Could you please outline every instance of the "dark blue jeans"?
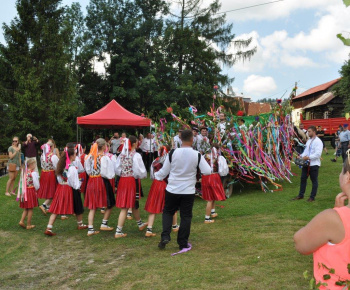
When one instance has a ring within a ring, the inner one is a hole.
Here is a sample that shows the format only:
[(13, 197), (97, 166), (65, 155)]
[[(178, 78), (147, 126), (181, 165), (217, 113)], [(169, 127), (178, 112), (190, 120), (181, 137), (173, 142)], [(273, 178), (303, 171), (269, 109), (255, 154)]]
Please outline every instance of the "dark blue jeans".
[(304, 197), (305, 192), (307, 184), (307, 180), (309, 176), (312, 182), (312, 188), (310, 196), (310, 198), (315, 199), (316, 193), (317, 195), (318, 183), (318, 178), (319, 166), (315, 165), (316, 166), (304, 167), (302, 169), (301, 179), (300, 188), (299, 197)]

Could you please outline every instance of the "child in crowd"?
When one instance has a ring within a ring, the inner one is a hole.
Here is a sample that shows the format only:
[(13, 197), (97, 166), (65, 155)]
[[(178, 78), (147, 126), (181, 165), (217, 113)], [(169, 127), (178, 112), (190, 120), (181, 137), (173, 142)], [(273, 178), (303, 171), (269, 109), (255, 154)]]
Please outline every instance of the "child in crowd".
[(75, 148), (73, 144), (68, 144), (57, 165), (56, 171), (58, 183), (59, 183), (50, 208), (51, 215), (44, 235), (53, 236), (57, 235), (52, 230), (53, 225), (58, 215), (75, 214), (76, 216), (78, 227), (77, 225), (78, 230), (86, 229), (88, 225), (84, 225), (82, 221), (82, 215), (84, 210), (79, 189), (81, 184), (79, 180), (78, 171), (73, 163), (76, 158)]
[[(148, 218), (148, 222), (147, 229), (145, 236), (148, 237), (152, 237), (156, 236), (152, 229), (154, 222), (156, 214), (162, 213), (164, 207), (165, 199), (165, 191), (167, 184), (167, 179), (160, 181), (154, 179), (154, 173), (159, 171), (161, 169), (170, 150), (170, 146), (166, 145), (161, 148), (159, 153), (160, 157), (157, 157), (153, 162), (151, 166), (150, 175), (153, 180), (148, 196), (145, 207), (145, 210), (150, 213)], [(177, 213), (175, 213), (173, 219), (173, 224), (172, 228), (174, 232), (177, 232), (179, 228), (177, 224)]]
[(47, 215), (47, 211), (56, 191), (57, 183), (56, 179), (55, 172), (59, 158), (57, 156), (54, 152), (54, 144), (50, 141), (45, 144), (41, 146), (42, 152), (41, 159), (40, 157), (42, 171), (41, 172), (40, 184), (40, 188), (38, 192), (38, 199), (45, 199), (44, 203), (40, 207), (40, 208), (44, 215)]
[(88, 218), (89, 226), (87, 235), (91, 236), (99, 233), (99, 231), (95, 231), (93, 225), (95, 213), (97, 208), (106, 208), (100, 229), (102, 231), (112, 231), (113, 227), (108, 227), (108, 220), (110, 216), (112, 208), (115, 203), (115, 197), (109, 181), (115, 174), (115, 169), (111, 163), (112, 162), (105, 154), (106, 146), (107, 142), (102, 138), (98, 138), (91, 148), (90, 152), (85, 161), (85, 168), (89, 178), (86, 190), (85, 197), (84, 206), (90, 209)]
[(215, 212), (215, 201), (222, 201), (226, 199), (224, 189), (221, 180), (220, 176), (226, 176), (229, 170), (226, 161), (224, 157), (219, 155), (218, 150), (218, 145), (213, 143), (212, 149), (203, 156), (211, 168), (211, 175), (202, 175), (202, 198), (207, 201), (205, 219), (204, 224), (214, 223), (213, 219), (219, 215)]
[[(294, 239), (296, 250), (302, 254), (306, 255), (313, 254), (314, 266), (314, 276), (316, 283), (326, 283), (328, 286), (320, 286), (320, 289), (345, 289), (343, 285), (335, 285), (340, 281), (350, 280), (350, 276), (348, 267), (350, 254), (350, 203), (346, 207), (344, 202), (350, 200), (350, 150), (347, 151), (348, 156), (343, 164), (342, 170), (339, 176), (339, 181), (342, 192), (337, 195), (335, 201), (335, 207), (324, 211), (315, 216), (306, 226), (302, 228), (294, 235)], [(325, 279), (326, 274), (331, 279)], [(329, 269), (335, 269), (332, 271)]]
[[(123, 227), (126, 219), (128, 208), (132, 208), (133, 213), (140, 231), (146, 228), (147, 223), (143, 223), (140, 217), (138, 197), (141, 192), (141, 185), (135, 179), (142, 179), (147, 177), (147, 172), (140, 154), (136, 152), (137, 142), (137, 138), (134, 136), (130, 136), (129, 139), (125, 139), (122, 153), (118, 156), (116, 167), (116, 173), (120, 178), (117, 190), (116, 207), (121, 208), (121, 211), (119, 216), (117, 230), (116, 228), (115, 238), (120, 238), (128, 236), (122, 232)], [(137, 188), (137, 183), (138, 183), (138, 191)]]
[[(22, 193), (19, 197), (20, 203), (20, 208), (23, 208), (23, 212), (22, 217), (19, 223), (21, 227), (29, 230), (34, 228), (36, 226), (31, 224), (32, 217), (33, 213), (33, 208), (38, 206), (37, 191), (40, 186), (38, 173), (35, 170), (36, 164), (35, 160), (27, 160), (27, 167), (24, 172), (24, 179), (22, 183)], [(27, 226), (24, 222), (27, 216)]]

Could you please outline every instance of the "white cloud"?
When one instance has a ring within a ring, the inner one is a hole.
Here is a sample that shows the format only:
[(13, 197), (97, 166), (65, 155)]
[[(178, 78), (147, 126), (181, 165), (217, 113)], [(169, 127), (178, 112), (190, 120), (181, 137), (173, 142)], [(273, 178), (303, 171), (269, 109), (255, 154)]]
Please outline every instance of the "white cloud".
[(295, 56), (291, 55), (288, 53), (283, 53), (281, 57), (282, 64), (283, 63), (293, 68), (308, 67), (315, 67), (320, 66), (317, 64), (309, 58), (308, 57), (300, 56)]
[(270, 94), (276, 90), (277, 86), (274, 80), (271, 76), (266, 76), (254, 75), (254, 74), (249, 76), (244, 80), (244, 84), (243, 89), (245, 93), (260, 97), (261, 96), (265, 95)]
[[(301, 31), (292, 36), (285, 30), (275, 31), (267, 36), (262, 37), (255, 31), (237, 36), (236, 39), (244, 39), (253, 38), (252, 45), (248, 48), (257, 47), (257, 53), (252, 57), (251, 61), (242, 62), (238, 61), (233, 69), (237, 72), (260, 72), (267, 67), (277, 67), (283, 65), (293, 68), (301, 68), (326, 66), (330, 63), (342, 64), (349, 57), (350, 47), (344, 46), (341, 41), (336, 38), (336, 34), (345, 31), (350, 31), (350, 8), (347, 8), (339, 1), (338, 5), (330, 5), (322, 7), (324, 14), (319, 16), (317, 23), (307, 31)], [(321, 60), (317, 64), (313, 57), (317, 57)], [(231, 50), (235, 51), (233, 47)]]
[[(258, 51), (254, 54), (250, 61), (239, 61), (235, 64), (234, 69), (237, 72), (261, 72), (266, 67), (277, 67), (283, 64), (289, 67), (297, 68), (304, 67), (317, 67), (318, 65), (313, 60), (306, 56), (304, 52), (300, 52), (292, 54), (289, 51), (288, 47), (283, 46), (284, 42), (288, 39), (288, 33), (284, 30), (276, 31), (265, 37), (261, 38), (257, 32), (253, 31), (248, 34), (244, 34), (237, 36), (237, 39), (247, 39), (251, 36), (253, 38), (252, 42), (248, 49), (250, 49), (256, 46)], [(235, 51), (235, 49), (231, 47), (231, 51)]]

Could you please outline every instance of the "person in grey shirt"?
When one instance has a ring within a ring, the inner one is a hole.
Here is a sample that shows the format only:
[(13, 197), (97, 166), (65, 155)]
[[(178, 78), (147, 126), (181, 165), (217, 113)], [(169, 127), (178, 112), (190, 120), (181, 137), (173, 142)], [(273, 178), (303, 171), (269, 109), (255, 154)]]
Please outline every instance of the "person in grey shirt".
[(343, 162), (345, 161), (346, 157), (346, 152), (348, 149), (350, 145), (350, 132), (348, 129), (348, 124), (344, 124), (343, 129), (344, 129), (339, 135), (340, 147), (342, 151), (342, 156)]
[(119, 133), (117, 132), (115, 132), (113, 137), (111, 139), (109, 143), (110, 143), (111, 149), (111, 154), (112, 152), (115, 156), (117, 153), (117, 151), (119, 147), (121, 142), (119, 137)]

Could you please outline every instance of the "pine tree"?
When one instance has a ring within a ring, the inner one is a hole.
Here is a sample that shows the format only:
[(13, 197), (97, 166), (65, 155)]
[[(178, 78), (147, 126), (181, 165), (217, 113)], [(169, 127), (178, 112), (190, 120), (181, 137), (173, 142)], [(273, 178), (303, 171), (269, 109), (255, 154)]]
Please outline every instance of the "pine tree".
[[(174, 3), (178, 4), (179, 14), (172, 13), (172, 19), (168, 23), (164, 37), (164, 41), (166, 45), (166, 53), (168, 65), (172, 66), (177, 68), (177, 74), (169, 99), (183, 106), (187, 106), (189, 102), (205, 111), (212, 101), (213, 85), (218, 85), (222, 87), (228, 86), (234, 80), (223, 74), (221, 66), (232, 66), (237, 59), (248, 59), (255, 53), (256, 49), (246, 50), (252, 40), (235, 40), (235, 36), (232, 31), (233, 25), (226, 23), (226, 15), (220, 12), (221, 5), (219, 0), (215, 0), (205, 7), (202, 0), (175, 0)], [(237, 53), (228, 53), (228, 48), (232, 46), (236, 47)]]
[(73, 136), (72, 126), (77, 110), (77, 101), (76, 86), (69, 67), (71, 57), (67, 50), (65, 39), (68, 39), (62, 26), (64, 11), (60, 0), (30, 0), (17, 0), (16, 5), (18, 16), (13, 19), (9, 25), (3, 24), (4, 33), (6, 44), (0, 46), (0, 53), (3, 57), (13, 77), (13, 97), (9, 104), (9, 114), (12, 124), (12, 133), (18, 134), (23, 138), (28, 131), (40, 138), (45, 138), (51, 136), (62, 142), (71, 141)]

